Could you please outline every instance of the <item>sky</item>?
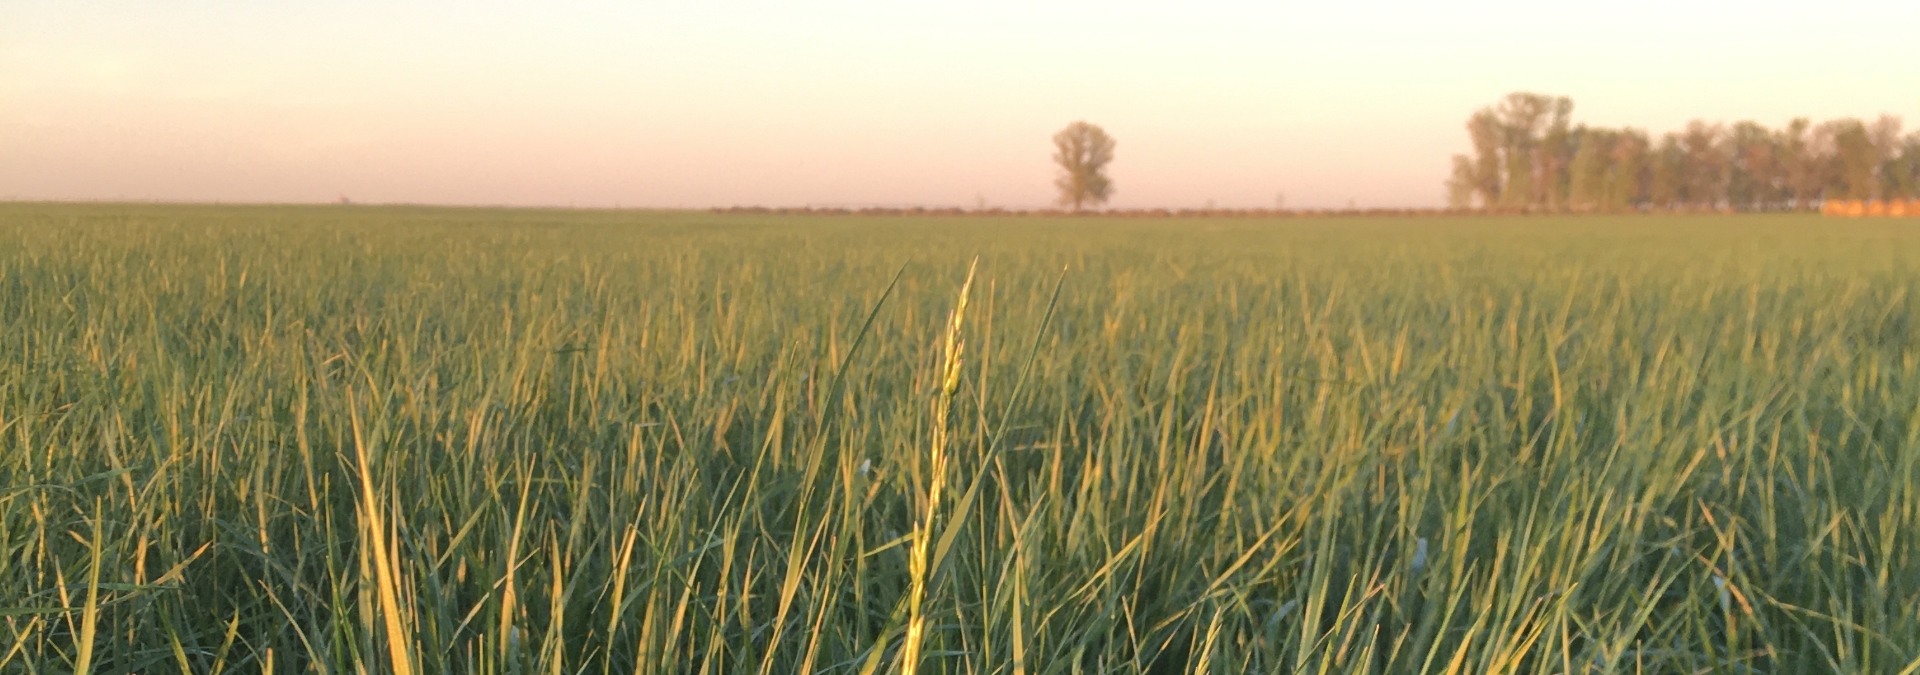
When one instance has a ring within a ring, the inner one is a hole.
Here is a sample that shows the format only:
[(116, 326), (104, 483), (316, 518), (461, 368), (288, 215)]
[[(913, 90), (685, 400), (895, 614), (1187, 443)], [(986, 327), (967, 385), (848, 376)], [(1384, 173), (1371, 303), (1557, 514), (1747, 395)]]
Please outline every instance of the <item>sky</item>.
[(828, 206), (1046, 206), (1052, 202), (1051, 134), (1077, 119), (1099, 124), (1117, 139), (1112, 207), (1385, 207), (1441, 205), (1450, 155), (1467, 151), (1464, 119), (1513, 90), (1571, 96), (1576, 122), (1671, 131), (1694, 119), (1782, 124), (1791, 118), (1902, 115), (1920, 127), (1920, 2), (1771, 3), (1679, 0), (1586, 2), (1000, 2), (545, 2), (0, 0), (0, 199), (323, 202), (345, 196), (359, 202), (599, 207)]

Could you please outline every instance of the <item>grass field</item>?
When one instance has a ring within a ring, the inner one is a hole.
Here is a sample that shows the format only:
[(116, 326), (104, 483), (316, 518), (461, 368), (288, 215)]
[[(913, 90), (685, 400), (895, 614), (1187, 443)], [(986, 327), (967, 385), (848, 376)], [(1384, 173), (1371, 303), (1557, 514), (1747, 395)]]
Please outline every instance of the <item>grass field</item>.
[(0, 672), (573, 673), (1775, 672), (1913, 673), (1920, 665), (1920, 339), (1920, 230), (1911, 224), (1798, 216), (1329, 220), (888, 219), (339, 207), (52, 206), (0, 204)]

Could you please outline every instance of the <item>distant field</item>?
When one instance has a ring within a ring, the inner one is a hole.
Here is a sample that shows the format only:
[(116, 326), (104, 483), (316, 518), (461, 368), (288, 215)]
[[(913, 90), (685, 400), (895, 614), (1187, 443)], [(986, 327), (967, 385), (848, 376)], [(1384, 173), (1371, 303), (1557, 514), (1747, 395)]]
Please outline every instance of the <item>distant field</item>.
[[(0, 672), (561, 673), (1131, 673), (1135, 672), (1914, 673), (1920, 653), (1920, 224), (1788, 216), (1123, 220), (841, 217), (350, 207), (71, 206), (0, 204)], [(976, 256), (951, 390), (944, 333)]]

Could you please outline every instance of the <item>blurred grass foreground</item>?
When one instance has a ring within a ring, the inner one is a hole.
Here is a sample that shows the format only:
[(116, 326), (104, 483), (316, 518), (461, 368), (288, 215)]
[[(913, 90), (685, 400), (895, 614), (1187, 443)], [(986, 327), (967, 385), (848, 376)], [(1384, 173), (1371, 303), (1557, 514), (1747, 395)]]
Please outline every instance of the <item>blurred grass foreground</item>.
[(1906, 222), (1760, 216), (1243, 220), (957, 219), (348, 207), (217, 207), (0, 204), (0, 673), (555, 673), (1912, 673), (1920, 669), (1920, 353), (1914, 336), (1920, 233)]

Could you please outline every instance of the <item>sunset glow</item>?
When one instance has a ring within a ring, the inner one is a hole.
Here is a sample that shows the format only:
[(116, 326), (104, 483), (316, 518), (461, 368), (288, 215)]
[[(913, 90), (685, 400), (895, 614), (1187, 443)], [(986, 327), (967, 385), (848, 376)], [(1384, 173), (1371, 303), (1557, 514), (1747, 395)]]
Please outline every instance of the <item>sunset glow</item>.
[(1100, 123), (1118, 140), (1113, 207), (1272, 206), (1283, 192), (1287, 206), (1426, 206), (1442, 204), (1449, 155), (1466, 150), (1464, 119), (1511, 90), (1532, 90), (1573, 97), (1576, 121), (1670, 131), (1694, 117), (1722, 121), (1900, 114), (1920, 122), (1920, 88), (1911, 87), (1920, 3), (1838, 2), (1790, 15), (1740, 3), (1613, 3), (1604, 11), (1528, 3), (1219, 3), (1198, 8), (1166, 3), (809, 3), (223, 3), (43, 2), (0, 3), (0, 199), (328, 202), (344, 195), (357, 201), (651, 207), (751, 205), (1046, 205), (1051, 199), (1050, 135), (1074, 119)]

